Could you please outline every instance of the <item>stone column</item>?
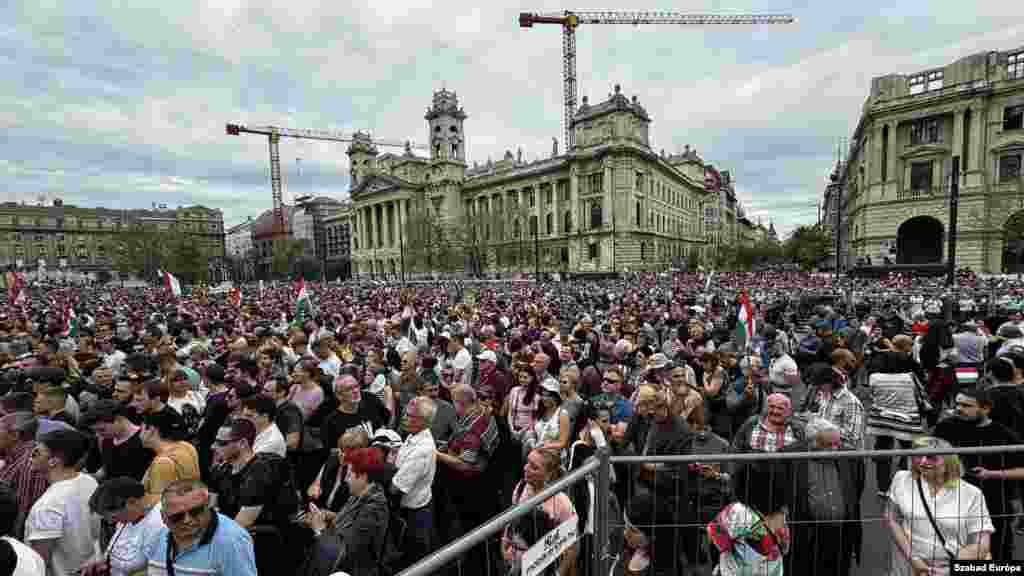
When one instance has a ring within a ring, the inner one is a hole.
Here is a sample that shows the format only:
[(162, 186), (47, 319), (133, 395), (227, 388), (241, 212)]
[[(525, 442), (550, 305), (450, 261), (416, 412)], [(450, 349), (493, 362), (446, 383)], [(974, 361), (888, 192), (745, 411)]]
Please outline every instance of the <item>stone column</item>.
[(612, 162), (606, 160), (603, 165), (603, 184), (602, 207), (602, 228), (606, 228), (610, 229), (612, 221), (613, 198), (615, 182), (614, 183)]

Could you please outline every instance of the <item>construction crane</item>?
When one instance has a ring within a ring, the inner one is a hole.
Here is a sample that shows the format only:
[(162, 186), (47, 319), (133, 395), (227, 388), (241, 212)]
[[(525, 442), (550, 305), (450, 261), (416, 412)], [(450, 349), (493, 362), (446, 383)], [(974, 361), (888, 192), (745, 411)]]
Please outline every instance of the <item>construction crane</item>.
[[(307, 129), (295, 129), (272, 126), (251, 127), (228, 123), (226, 127), (226, 134), (238, 136), (244, 133), (268, 136), (269, 145), (273, 209), (273, 234), (275, 238), (284, 233), (286, 229), (284, 218), (281, 183), (281, 171), (278, 144), (281, 137), (337, 142), (352, 142), (356, 140), (356, 135), (337, 133), (325, 130)], [(409, 149), (428, 150), (427, 146), (406, 142), (368, 139), (373, 145), (384, 147), (403, 147)]]
[(563, 123), (566, 151), (571, 151), (575, 144), (571, 123), (576, 109), (577, 89), (575, 29), (582, 24), (610, 24), (629, 25), (652, 24), (701, 25), (737, 25), (786, 24), (794, 22), (795, 18), (790, 15), (742, 15), (690, 14), (656, 11), (566, 11), (559, 13), (519, 13), (519, 23), (521, 28), (530, 28), (535, 24), (557, 24), (563, 27), (563, 62), (564, 100)]

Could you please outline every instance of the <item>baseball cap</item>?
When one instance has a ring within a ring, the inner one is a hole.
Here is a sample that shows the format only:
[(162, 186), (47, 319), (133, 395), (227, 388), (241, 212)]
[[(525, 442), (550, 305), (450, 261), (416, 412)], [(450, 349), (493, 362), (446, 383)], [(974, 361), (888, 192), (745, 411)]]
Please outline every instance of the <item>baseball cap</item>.
[(486, 349), (477, 355), (477, 358), (482, 361), (488, 361), (493, 363), (497, 362), (496, 354), (492, 350)]

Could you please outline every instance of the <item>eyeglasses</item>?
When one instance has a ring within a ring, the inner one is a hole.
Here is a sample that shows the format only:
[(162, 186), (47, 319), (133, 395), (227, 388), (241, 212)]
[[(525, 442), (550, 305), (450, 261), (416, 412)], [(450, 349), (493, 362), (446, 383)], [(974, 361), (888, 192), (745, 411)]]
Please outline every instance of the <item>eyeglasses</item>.
[(173, 525), (183, 521), (187, 514), (190, 518), (199, 519), (208, 509), (208, 505), (204, 503), (187, 510), (173, 514), (168, 514), (167, 518)]

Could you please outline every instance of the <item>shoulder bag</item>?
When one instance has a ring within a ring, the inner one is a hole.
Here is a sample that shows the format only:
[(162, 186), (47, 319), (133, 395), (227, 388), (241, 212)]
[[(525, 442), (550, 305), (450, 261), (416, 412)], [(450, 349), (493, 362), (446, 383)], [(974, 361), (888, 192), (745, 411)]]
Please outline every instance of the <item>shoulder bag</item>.
[(916, 482), (919, 494), (922, 500), (922, 504), (929, 520), (938, 537), (943, 549), (946, 553), (951, 564), (955, 559), (955, 555), (949, 551), (946, 540), (934, 517), (925, 495), (923, 488), (922, 482), (919, 477)]

